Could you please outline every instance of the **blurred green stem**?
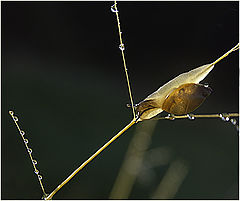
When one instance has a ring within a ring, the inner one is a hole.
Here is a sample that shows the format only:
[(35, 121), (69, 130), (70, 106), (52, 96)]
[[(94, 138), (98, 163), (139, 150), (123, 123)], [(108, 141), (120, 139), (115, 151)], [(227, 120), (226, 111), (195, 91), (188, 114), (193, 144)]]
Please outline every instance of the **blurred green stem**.
[(128, 199), (130, 193), (142, 164), (143, 159), (151, 141), (153, 132), (157, 122), (151, 121), (147, 122), (144, 122), (138, 126), (136, 131), (130, 143), (129, 144), (127, 152), (121, 168), (116, 179), (109, 197), (111, 199)]

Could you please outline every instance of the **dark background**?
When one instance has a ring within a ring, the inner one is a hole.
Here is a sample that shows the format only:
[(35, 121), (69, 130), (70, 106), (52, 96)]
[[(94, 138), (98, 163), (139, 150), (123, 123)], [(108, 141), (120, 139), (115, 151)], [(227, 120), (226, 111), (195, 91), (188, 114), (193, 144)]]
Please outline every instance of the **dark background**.
[[(131, 120), (131, 110), (125, 106), (129, 101), (128, 93), (121, 55), (115, 14), (109, 10), (113, 2), (1, 2), (2, 18), (2, 128), (1, 194), (2, 199), (40, 199), (42, 194), (23, 143), (8, 112), (12, 109), (19, 118), (19, 123), (29, 141), (29, 145), (33, 150), (33, 157), (37, 159), (40, 172), (47, 192), (50, 192), (87, 158)], [(179, 74), (198, 66), (212, 62), (237, 44), (239, 40), (239, 9), (239, 2), (119, 2), (118, 6), (127, 63), (134, 99), (136, 104), (165, 83)], [(238, 133), (231, 123), (216, 119), (197, 119), (193, 121), (192, 120), (158, 121), (149, 149), (166, 146), (177, 156), (188, 162), (190, 170), (175, 197), (177, 199), (238, 199)], [(135, 130), (134, 126), (92, 162), (55, 195), (54, 199), (107, 199), (117, 175), (129, 143)], [(200, 108), (193, 112), (201, 114), (229, 112), (238, 112), (238, 52), (234, 52), (215, 66), (215, 68), (202, 83), (208, 83), (214, 91)], [(169, 165), (165, 165), (154, 169), (157, 176), (145, 185), (137, 180), (129, 199), (148, 199), (157, 186)]]

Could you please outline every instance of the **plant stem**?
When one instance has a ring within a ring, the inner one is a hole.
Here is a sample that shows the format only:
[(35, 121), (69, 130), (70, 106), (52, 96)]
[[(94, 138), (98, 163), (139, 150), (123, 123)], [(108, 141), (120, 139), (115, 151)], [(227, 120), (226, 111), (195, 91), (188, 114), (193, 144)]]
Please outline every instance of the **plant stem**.
[(119, 39), (121, 48), (120, 47), (121, 51), (122, 57), (124, 68), (126, 78), (127, 82), (128, 89), (131, 105), (132, 110), (133, 114), (133, 118), (135, 118), (136, 114), (135, 113), (134, 103), (132, 95), (130, 83), (127, 69), (126, 64), (126, 62), (124, 54), (124, 49), (125, 49), (122, 38), (122, 34), (120, 25), (120, 21), (118, 12), (119, 12), (117, 8), (117, 3), (118, 2), (114, 1), (115, 12), (117, 21), (119, 35)]
[(239, 42), (237, 45), (232, 48), (232, 49), (227, 52), (222, 56), (212, 63), (212, 65), (214, 65), (223, 59), (223, 58), (227, 57), (230, 53), (239, 49)]
[(97, 156), (112, 143), (121, 135), (126, 131), (133, 125), (138, 122), (137, 121), (135, 118), (131, 121), (131, 122), (120, 131), (105, 144), (99, 149), (91, 156), (84, 162), (69, 176), (51, 193), (44, 199), (49, 200), (64, 186), (67, 183), (81, 170), (90, 162)]
[(17, 116), (14, 116), (14, 112), (13, 111), (9, 111), (9, 113), (11, 116), (16, 126), (23, 141), (30, 158), (34, 169), (35, 174), (36, 174), (41, 188), (43, 193), (43, 196), (46, 196), (47, 195), (45, 191), (44, 186), (42, 182), (42, 177), (39, 173), (39, 171), (36, 166), (37, 162), (34, 158), (33, 160), (32, 151), (32, 150), (28, 145), (28, 141), (24, 136), (25, 132), (22, 130), (17, 122), (18, 120)]
[[(239, 117), (239, 113), (228, 113), (226, 114), (190, 114), (190, 117), (201, 118), (222, 118), (222, 116), (227, 117)], [(178, 119), (184, 119), (189, 118), (189, 115), (172, 115), (168, 116), (170, 115), (162, 117), (161, 117), (149, 119), (150, 120), (160, 120), (167, 119), (165, 120)]]

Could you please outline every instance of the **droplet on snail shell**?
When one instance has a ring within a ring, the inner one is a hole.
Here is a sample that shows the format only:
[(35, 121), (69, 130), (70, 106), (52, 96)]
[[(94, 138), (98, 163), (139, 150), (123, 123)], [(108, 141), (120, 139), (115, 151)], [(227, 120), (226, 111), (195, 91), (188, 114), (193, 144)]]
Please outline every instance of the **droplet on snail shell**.
[(136, 106), (136, 111), (139, 117), (146, 112), (150, 112), (158, 114), (158, 107), (161, 111), (163, 110), (169, 113), (177, 115), (181, 115), (186, 114), (192, 112), (198, 108), (210, 94), (211, 94), (212, 90), (210, 87), (199, 84), (192, 83), (188, 83), (182, 85), (177, 88), (173, 89), (165, 99), (161, 107), (159, 105), (157, 100), (156, 99), (148, 100), (143, 101), (137, 105)]

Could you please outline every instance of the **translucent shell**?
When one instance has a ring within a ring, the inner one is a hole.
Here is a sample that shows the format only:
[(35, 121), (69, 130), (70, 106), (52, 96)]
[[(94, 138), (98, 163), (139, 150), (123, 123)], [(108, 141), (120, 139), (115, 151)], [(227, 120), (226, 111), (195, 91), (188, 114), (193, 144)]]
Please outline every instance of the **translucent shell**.
[[(162, 112), (164, 108), (169, 111), (174, 111), (176, 110), (178, 114), (183, 114), (184, 109), (180, 109), (185, 106), (178, 105), (178, 107), (172, 102), (174, 101), (180, 103), (181, 101), (179, 101), (176, 95), (177, 91), (174, 91), (180, 88), (186, 84), (193, 84), (191, 85), (187, 85), (188, 91), (189, 91), (192, 86), (192, 92), (194, 90), (199, 91), (206, 90), (203, 85), (197, 85), (200, 81), (204, 79), (215, 66), (212, 64), (208, 64), (201, 66), (187, 72), (183, 73), (179, 75), (162, 86), (157, 90), (151, 94), (138, 104), (135, 107), (137, 115), (140, 121), (151, 118)], [(196, 109), (205, 99), (196, 97), (200, 95), (196, 91), (196, 95), (190, 95), (189, 92), (185, 92), (183, 97), (183, 94), (180, 99), (187, 104), (186, 101), (191, 100), (192, 104), (188, 105), (188, 107)], [(190, 109), (185, 109), (185, 111), (190, 111)], [(168, 97), (171, 99), (166, 100)], [(194, 98), (197, 101), (193, 101)], [(163, 108), (164, 101), (165, 104)], [(169, 97), (172, 94), (171, 98)]]
[(198, 108), (212, 92), (212, 89), (201, 84), (200, 84), (188, 83), (190, 84), (185, 84), (172, 91), (170, 94), (165, 100), (162, 106), (162, 109), (167, 112), (170, 113), (177, 115), (181, 115), (186, 114), (192, 112)]

